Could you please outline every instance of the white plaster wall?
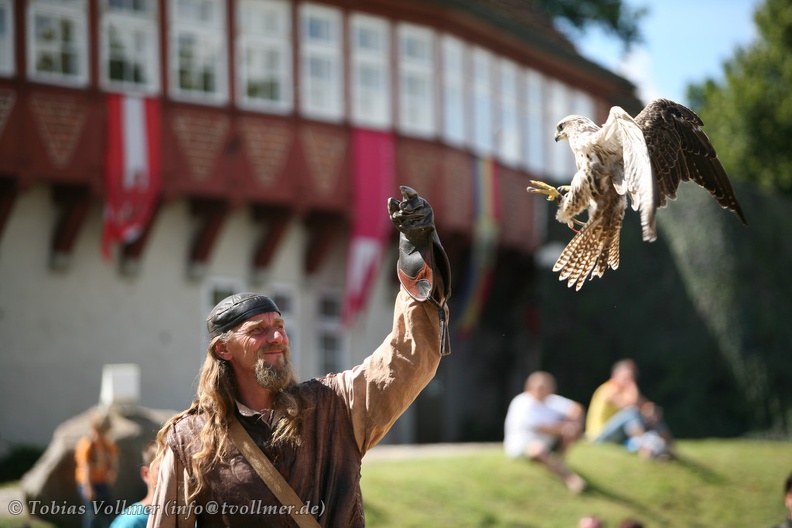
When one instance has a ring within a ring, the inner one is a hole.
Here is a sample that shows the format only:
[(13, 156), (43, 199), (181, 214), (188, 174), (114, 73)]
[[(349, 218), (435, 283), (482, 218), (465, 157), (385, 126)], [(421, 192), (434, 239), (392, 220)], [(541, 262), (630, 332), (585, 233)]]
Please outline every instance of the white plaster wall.
[(185, 279), (186, 241), (189, 231), (189, 218), (182, 203), (164, 209), (150, 240), (150, 250), (145, 253), (140, 274), (132, 278), (119, 274), (115, 263), (103, 261), (100, 251), (101, 208), (98, 204), (91, 208), (87, 221), (77, 240), (69, 269), (55, 272), (49, 268), (49, 247), (57, 212), (53, 207), (47, 187), (36, 187), (20, 195), (0, 243), (0, 399), (0, 434), (4, 441), (46, 443), (55, 425), (98, 402), (102, 367), (106, 363), (138, 363), (141, 367), (141, 404), (161, 408), (181, 408), (189, 403), (200, 358), (201, 285)]
[[(57, 213), (47, 186), (36, 186), (20, 194), (0, 240), (0, 447), (8, 443), (47, 444), (56, 425), (98, 402), (102, 367), (105, 363), (137, 363), (141, 368), (141, 405), (176, 410), (185, 408), (194, 397), (196, 377), (206, 351), (205, 319), (210, 306), (207, 297), (211, 281), (222, 279), (235, 281), (248, 290), (269, 293), (274, 286), (292, 287), (298, 297), (298, 321), (289, 331), (299, 344), (294, 352), (302, 380), (320, 374), (313, 333), (316, 300), (323, 288), (343, 289), (347, 241), (342, 238), (317, 274), (307, 278), (303, 271), (306, 234), (301, 223), (293, 221), (266, 275), (255, 278), (250, 271), (251, 252), (260, 232), (245, 208), (234, 211), (226, 220), (201, 280), (188, 277), (187, 257), (195, 223), (184, 200), (168, 204), (161, 209), (136, 276), (119, 274), (116, 263), (103, 261), (100, 250), (102, 209), (98, 202), (92, 207), (77, 240), (69, 269), (54, 272), (49, 266), (49, 248)], [(366, 309), (347, 334), (349, 349), (346, 368), (359, 363), (381, 343), (391, 328), (393, 303), (397, 290), (391, 276), (395, 267), (395, 252), (390, 251)], [(399, 420), (390, 438), (409, 440), (409, 418)]]

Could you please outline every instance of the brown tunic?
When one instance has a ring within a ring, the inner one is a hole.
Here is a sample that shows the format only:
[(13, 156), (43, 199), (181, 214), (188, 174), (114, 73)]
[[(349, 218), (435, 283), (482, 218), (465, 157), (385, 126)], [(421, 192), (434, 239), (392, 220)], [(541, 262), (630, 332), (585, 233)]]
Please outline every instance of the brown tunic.
[[(417, 303), (401, 290), (396, 302), (392, 332), (370, 357), (353, 369), (303, 383), (302, 388), (313, 409), (303, 420), (300, 447), (271, 443), (271, 429), (264, 416), (240, 407), (239, 419), (255, 441), (315, 515), (320, 525), (328, 527), (359, 527), (365, 525), (359, 480), (362, 456), (378, 442), (434, 375), (440, 359), (438, 310), (429, 303)], [(230, 443), (226, 463), (217, 465), (207, 474), (205, 487), (196, 499), (186, 503), (179, 516), (174, 509), (177, 496), (186, 497), (187, 461), (198, 449), (190, 444), (204, 423), (204, 415), (184, 416), (174, 424), (167, 438), (169, 448), (162, 463), (148, 527), (205, 526), (231, 526), (235, 528), (273, 526), (297, 526), (288, 514), (279, 512), (280, 503), (235, 447)]]

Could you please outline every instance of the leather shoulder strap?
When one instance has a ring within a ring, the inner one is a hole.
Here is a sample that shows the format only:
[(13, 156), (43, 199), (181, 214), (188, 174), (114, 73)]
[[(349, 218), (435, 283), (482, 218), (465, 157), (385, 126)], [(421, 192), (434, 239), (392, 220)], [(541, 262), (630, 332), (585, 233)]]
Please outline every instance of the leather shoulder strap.
[(229, 436), (231, 440), (274, 494), (283, 506), (288, 507), (290, 514), (300, 528), (319, 528), (319, 524), (313, 516), (308, 512), (300, 498), (263, 452), (256, 445), (234, 414), (229, 421)]

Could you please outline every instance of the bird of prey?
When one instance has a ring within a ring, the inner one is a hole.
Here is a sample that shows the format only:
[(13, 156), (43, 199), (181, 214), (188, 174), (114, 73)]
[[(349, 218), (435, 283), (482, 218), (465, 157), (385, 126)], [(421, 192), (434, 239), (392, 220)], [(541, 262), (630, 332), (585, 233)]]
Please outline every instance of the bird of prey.
[[(601, 277), (608, 268), (617, 269), (619, 264), (619, 237), (628, 197), (633, 210), (640, 211), (643, 241), (656, 240), (655, 209), (665, 206), (668, 199), (675, 199), (680, 182), (690, 180), (704, 188), (725, 208), (734, 212), (742, 222), (746, 221), (727, 175), (709, 139), (702, 130), (703, 122), (693, 111), (671, 100), (657, 99), (648, 104), (634, 119), (620, 107), (613, 107), (605, 124), (601, 128), (585, 116), (573, 115), (564, 118), (557, 124), (555, 140), (567, 139), (574, 154), (577, 170), (570, 185), (556, 188), (543, 182), (532, 180), (528, 192), (546, 194), (549, 201), (558, 200), (557, 220), (562, 223), (582, 226), (554, 264), (553, 271), (560, 272), (559, 280), (567, 280), (569, 287), (581, 288), (588, 277)], [(588, 211), (588, 218), (584, 223), (575, 217)]]

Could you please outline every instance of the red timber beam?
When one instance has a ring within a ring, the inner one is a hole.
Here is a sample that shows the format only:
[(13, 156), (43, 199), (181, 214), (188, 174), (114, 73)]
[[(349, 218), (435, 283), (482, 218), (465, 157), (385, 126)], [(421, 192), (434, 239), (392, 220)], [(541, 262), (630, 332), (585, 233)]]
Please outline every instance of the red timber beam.
[(155, 221), (160, 210), (162, 201), (160, 199), (154, 208), (148, 221), (143, 230), (135, 241), (122, 246), (120, 254), (120, 262), (119, 264), (121, 273), (128, 275), (135, 275), (139, 272), (141, 259), (149, 239)]
[(285, 233), (293, 214), (291, 208), (284, 206), (253, 204), (250, 209), (254, 220), (261, 225), (261, 233), (254, 249), (252, 265), (254, 275), (259, 277), (265, 273), (284, 238)]
[(306, 216), (305, 225), (308, 232), (308, 236), (305, 260), (305, 272), (310, 276), (320, 269), (345, 227), (346, 221), (344, 214), (340, 212), (333, 212), (313, 211)]
[(0, 240), (2, 240), (2, 235), (6, 224), (9, 218), (18, 194), (18, 188), (15, 180), (8, 178), (4, 178), (0, 177)]
[(85, 185), (53, 184), (52, 189), (52, 198), (59, 212), (58, 219), (55, 226), (51, 243), (50, 262), (50, 268), (57, 270), (63, 270), (68, 269), (75, 243), (86, 218), (91, 202), (91, 192), (89, 186)]
[(193, 198), (190, 203), (191, 213), (198, 218), (199, 225), (194, 235), (189, 254), (188, 269), (189, 276), (193, 278), (199, 278), (203, 276), (208, 261), (224, 222), (230, 212), (230, 205), (224, 200), (204, 198)]

